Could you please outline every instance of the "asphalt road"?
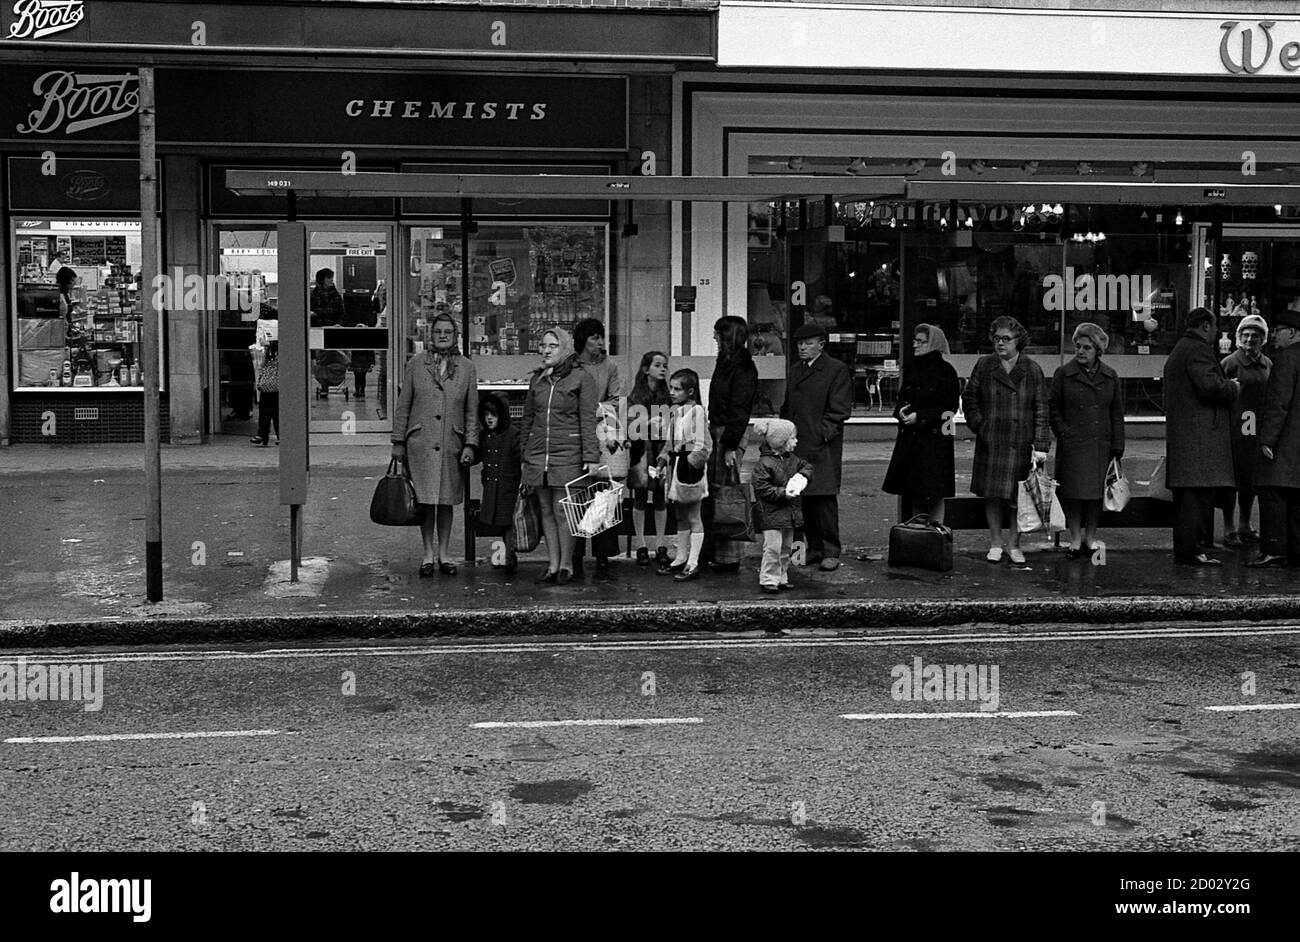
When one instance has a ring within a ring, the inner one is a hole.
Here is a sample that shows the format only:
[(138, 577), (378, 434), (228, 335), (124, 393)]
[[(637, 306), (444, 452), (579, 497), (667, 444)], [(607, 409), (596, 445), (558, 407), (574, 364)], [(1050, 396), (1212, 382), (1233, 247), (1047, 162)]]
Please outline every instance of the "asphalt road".
[[(70, 702), (0, 701), (0, 850), (463, 850), (862, 849), (885, 850), (1300, 850), (1300, 710), (1212, 710), (1207, 708), (1300, 704), (1300, 626), (1204, 626), (1071, 632), (1069, 628), (892, 636), (683, 638), (413, 644), (409, 646), (47, 653), (24, 666), (102, 666), (101, 709)], [(984, 671), (984, 699), (899, 699), (902, 667), (913, 668), (970, 664)], [(242, 735), (52, 742), (39, 738), (197, 733)], [(475, 726), (610, 719), (611, 725)]]

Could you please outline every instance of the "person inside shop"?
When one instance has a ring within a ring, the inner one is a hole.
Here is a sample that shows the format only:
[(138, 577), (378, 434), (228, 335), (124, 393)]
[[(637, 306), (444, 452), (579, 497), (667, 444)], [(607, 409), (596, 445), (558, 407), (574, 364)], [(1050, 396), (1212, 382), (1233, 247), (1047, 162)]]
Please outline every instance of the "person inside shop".
[(1163, 377), (1166, 414), (1166, 482), (1174, 496), (1173, 550), (1176, 563), (1197, 566), (1219, 566), (1222, 562), (1203, 551), (1207, 520), (1212, 523), (1215, 490), (1235, 486), (1230, 430), (1232, 405), (1240, 395), (1241, 383), (1226, 376), (1214, 349), (1216, 316), (1207, 308), (1197, 307), (1188, 314), (1187, 327), (1164, 364)]
[(83, 332), (81, 324), (82, 312), (80, 303), (73, 298), (72, 291), (80, 282), (80, 278), (74, 269), (66, 266), (58, 270), (55, 277), (58, 291), (60, 314), (66, 322), (66, 332), (69, 340), (79, 337)]
[(833, 312), (833, 301), (828, 295), (818, 295), (815, 299), (812, 307), (805, 318), (804, 323), (818, 325), (827, 333), (838, 329), (838, 322)]
[[(584, 318), (575, 324), (573, 339), (578, 360), (596, 382), (598, 404), (606, 415), (616, 415), (619, 398), (622, 394), (622, 386), (618, 363), (607, 354), (605, 328), (602, 322), (593, 318)], [(592, 538), (592, 551), (599, 571), (607, 571), (610, 557), (619, 553), (617, 528), (611, 528)], [(586, 540), (576, 540), (574, 551), (574, 575), (580, 575), (583, 569), (582, 562), (586, 549)]]
[(56, 251), (50, 259), (46, 271), (48, 275), (57, 277), (57, 273), (61, 270), (68, 266), (65, 252), (61, 251)]
[(334, 326), (340, 324), (344, 313), (344, 305), (342, 297), (335, 286), (333, 269), (323, 268), (316, 272), (314, 285), (309, 297), (310, 323), (311, 327)]
[(1085, 553), (1091, 554), (1101, 513), (1110, 462), (1121, 460), (1125, 446), (1123, 402), (1119, 378), (1115, 370), (1101, 360), (1102, 353), (1108, 348), (1109, 335), (1096, 324), (1085, 322), (1078, 325), (1073, 334), (1075, 357), (1055, 370), (1049, 393), (1050, 425), (1056, 437), (1057, 452), (1054, 475), (1058, 482), (1057, 493), (1065, 516), (1069, 543), (1065, 556), (1075, 560)]
[[(1000, 563), (1005, 549), (1011, 563), (1018, 566), (1025, 563), (1016, 516), (1015, 502), (1020, 482), (1026, 479), (1032, 466), (1044, 463), (1051, 445), (1049, 392), (1042, 368), (1022, 352), (1028, 341), (1028, 332), (1016, 318), (1004, 315), (993, 319), (988, 331), (996, 353), (979, 358), (961, 396), (967, 426), (976, 436), (970, 488), (973, 494), (983, 497), (990, 544), (986, 559), (989, 563)], [(1003, 530), (1009, 513), (1009, 536), (1004, 543)]]
[(458, 569), (451, 561), (451, 539), (455, 505), (465, 502), (465, 470), (475, 461), (480, 442), (477, 377), (474, 362), (459, 351), (457, 322), (449, 315), (437, 315), (431, 325), (432, 347), (412, 357), (406, 366), (395, 410), (391, 435), (393, 459), (406, 462), (418, 503), (425, 505), (420, 527), (424, 553), (418, 576), (430, 578), (436, 571), (454, 576)]
[(1258, 568), (1300, 566), (1300, 311), (1290, 308), (1275, 316), (1273, 365), (1267, 384), (1258, 437), (1260, 460), (1253, 482), (1259, 491), (1261, 531), (1260, 557), (1246, 565)]
[[(387, 350), (380, 350), (376, 352), (378, 368), (377, 416), (381, 422), (387, 418), (387, 401), (386, 403), (388, 374)], [(371, 306), (375, 325), (382, 328), (387, 328), (388, 293), (385, 280), (380, 279), (372, 295)]]
[[(1268, 335), (1268, 324), (1260, 315), (1247, 315), (1238, 325), (1236, 335), (1238, 349), (1220, 361), (1226, 377), (1241, 382), (1241, 390), (1233, 407), (1230, 427), (1236, 488), (1234, 501), (1230, 497), (1222, 505), (1225, 546), (1238, 547), (1250, 542), (1259, 542), (1259, 534), (1249, 526), (1256, 496), (1254, 478), (1260, 460), (1257, 431), (1263, 416), (1266, 389), (1273, 361), (1263, 353), (1264, 342)], [(1239, 518), (1233, 513), (1239, 510)]]
[(253, 444), (265, 447), (269, 444), (271, 427), (274, 426), (277, 443), (281, 440), (278, 419), (279, 370), (278, 351), (278, 340), (271, 340), (266, 345), (265, 358), (256, 379), (256, 386), (258, 398), (258, 433), (251, 440)]
[(794, 454), (812, 464), (814, 472), (801, 496), (807, 550), (806, 565), (818, 565), (823, 571), (832, 571), (840, 567), (841, 544), (839, 529), (838, 498), (841, 482), (844, 425), (852, 413), (853, 399), (852, 377), (844, 363), (824, 353), (828, 333), (820, 324), (806, 323), (794, 333), (799, 360), (791, 368), (787, 394), (780, 416), (796, 425), (798, 444)]

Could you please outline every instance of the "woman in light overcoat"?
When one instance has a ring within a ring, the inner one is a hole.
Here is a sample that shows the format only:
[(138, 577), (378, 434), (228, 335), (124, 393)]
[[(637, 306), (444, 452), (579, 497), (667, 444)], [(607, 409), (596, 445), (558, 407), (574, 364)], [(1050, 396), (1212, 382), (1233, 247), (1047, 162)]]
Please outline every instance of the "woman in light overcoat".
[[(1017, 319), (1005, 315), (992, 321), (989, 335), (997, 352), (977, 361), (961, 397), (967, 424), (976, 438), (970, 491), (984, 498), (990, 545), (986, 560), (999, 563), (1005, 546), (1012, 564), (1024, 564), (1015, 506), (1019, 483), (1026, 478), (1033, 463), (1045, 462), (1050, 443), (1048, 388), (1041, 367), (1022, 353), (1029, 335)], [(1010, 534), (1005, 545), (1002, 534), (1004, 515), (1010, 509)]]
[(406, 462), (418, 502), (426, 507), (421, 526), (424, 553), (419, 575), (427, 578), (437, 570), (453, 576), (458, 569), (451, 561), (450, 544), (455, 506), (465, 500), (463, 470), (475, 461), (480, 434), (476, 369), (471, 359), (459, 353), (457, 324), (449, 314), (439, 314), (431, 325), (433, 348), (411, 358), (406, 366), (394, 414), (392, 434), (392, 457)]
[(1091, 552), (1101, 512), (1109, 463), (1122, 457), (1125, 443), (1123, 406), (1119, 378), (1113, 369), (1101, 361), (1101, 352), (1107, 349), (1109, 337), (1098, 325), (1086, 322), (1078, 325), (1073, 335), (1075, 358), (1057, 369), (1052, 380), (1050, 398), (1051, 425), (1057, 444), (1055, 474), (1058, 484), (1057, 494), (1065, 514), (1069, 541), (1066, 557), (1074, 560), (1083, 552)]

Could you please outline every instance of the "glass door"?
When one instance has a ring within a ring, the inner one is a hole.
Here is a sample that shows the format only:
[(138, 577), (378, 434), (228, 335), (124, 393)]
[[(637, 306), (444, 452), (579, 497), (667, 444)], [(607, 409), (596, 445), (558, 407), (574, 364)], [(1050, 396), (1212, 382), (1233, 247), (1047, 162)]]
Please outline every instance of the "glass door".
[(277, 232), (273, 225), (220, 226), (215, 226), (212, 243), (216, 254), (214, 272), (225, 279), (230, 289), (221, 299), (225, 304), (212, 312), (214, 323), (215, 376), (210, 384), (209, 409), (213, 417), (211, 428), (217, 434), (252, 435), (257, 430), (254, 356), (258, 325), (272, 323), (277, 307)]

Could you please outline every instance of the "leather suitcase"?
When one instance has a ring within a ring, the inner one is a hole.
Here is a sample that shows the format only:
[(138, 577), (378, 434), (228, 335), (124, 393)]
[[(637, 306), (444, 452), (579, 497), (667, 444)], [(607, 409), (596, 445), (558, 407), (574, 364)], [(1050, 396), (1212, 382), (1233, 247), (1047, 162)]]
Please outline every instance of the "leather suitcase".
[(904, 523), (890, 527), (888, 565), (892, 567), (914, 567), (946, 572), (953, 570), (953, 554), (954, 544), (952, 531), (947, 527), (930, 523), (927, 515), (919, 515)]

